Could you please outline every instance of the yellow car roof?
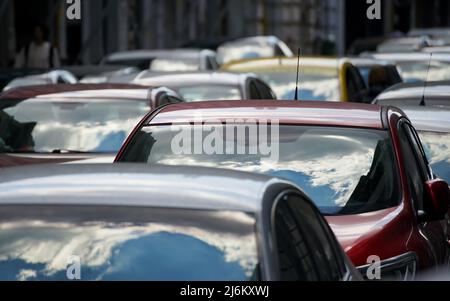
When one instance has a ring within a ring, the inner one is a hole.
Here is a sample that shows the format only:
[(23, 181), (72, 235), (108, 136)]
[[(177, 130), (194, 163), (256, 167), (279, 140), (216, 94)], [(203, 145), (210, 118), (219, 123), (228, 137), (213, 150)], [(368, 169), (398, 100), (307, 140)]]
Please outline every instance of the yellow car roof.
[[(297, 68), (297, 58), (275, 57), (276, 58), (249, 59), (232, 62), (228, 64), (222, 66), (222, 70), (243, 72), (241, 71), (261, 71), (265, 70), (269, 71), (278, 69), (291, 70)], [(310, 67), (320, 69), (333, 69), (335, 70), (341, 67), (346, 61), (345, 59), (321, 57), (300, 57), (300, 64), (301, 68)]]

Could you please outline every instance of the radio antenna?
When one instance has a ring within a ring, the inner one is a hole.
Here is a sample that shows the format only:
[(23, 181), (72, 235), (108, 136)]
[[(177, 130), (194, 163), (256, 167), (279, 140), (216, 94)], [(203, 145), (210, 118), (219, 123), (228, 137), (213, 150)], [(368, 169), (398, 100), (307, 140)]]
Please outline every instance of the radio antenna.
[(298, 101), (299, 99), (299, 80), (300, 66), (300, 62), (301, 50), (302, 49), (298, 48), (298, 54), (297, 69), (296, 82), (295, 95), (294, 100)]
[(426, 78), (425, 80), (423, 92), (421, 101), (419, 105), (422, 106), (426, 106), (425, 97), (428, 81), (429, 77), (429, 73), (431, 65), (433, 53), (430, 53), (430, 56), (427, 71)]

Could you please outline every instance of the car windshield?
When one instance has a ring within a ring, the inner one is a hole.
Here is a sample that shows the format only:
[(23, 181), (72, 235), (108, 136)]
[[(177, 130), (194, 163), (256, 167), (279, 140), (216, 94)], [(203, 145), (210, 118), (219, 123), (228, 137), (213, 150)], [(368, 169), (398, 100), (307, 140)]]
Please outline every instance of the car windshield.
[(425, 150), (428, 159), (431, 165), (434, 174), (441, 178), (450, 183), (450, 133), (442, 133), (421, 131), (419, 134), (420, 138)]
[(36, 98), (24, 100), (2, 100), (0, 106), (0, 152), (33, 152), (42, 153), (67, 151), (71, 152), (116, 153), (128, 135), (134, 127), (149, 110), (149, 104), (145, 101), (102, 99), (88, 100), (76, 99), (77, 100)]
[[(302, 68), (299, 80), (299, 99), (309, 101), (315, 101), (340, 100), (339, 84), (337, 72), (333, 69), (313, 68), (303, 68)], [(289, 100), (293, 100), (295, 96), (296, 78), (296, 69), (282, 71), (276, 69), (268, 71), (255, 72), (264, 80), (265, 80), (274, 91), (278, 99)]]
[(94, 280), (117, 281), (129, 280), (144, 281), (208, 281), (212, 280), (233, 281), (259, 280), (259, 270), (255, 232), (255, 221), (252, 215), (238, 212), (124, 207), (30, 206), (0, 206), (0, 281), (60, 281), (78, 279), (87, 281)]
[[(355, 214), (380, 210), (396, 206), (400, 202), (398, 176), (394, 154), (388, 133), (380, 130), (367, 130), (348, 128), (310, 127), (298, 126), (279, 126), (279, 141), (272, 141), (273, 145), (278, 145), (273, 152), (278, 152), (278, 159), (260, 154), (229, 154), (229, 142), (236, 138), (230, 134), (244, 129), (249, 125), (218, 125), (211, 131), (196, 125), (175, 126), (145, 126), (134, 138), (122, 157), (122, 162), (137, 162), (155, 164), (205, 166), (261, 173), (288, 179), (303, 189), (314, 201), (323, 213), (331, 215)], [(213, 131), (217, 145), (226, 146), (227, 150), (210, 152), (198, 152), (197, 146), (208, 140)], [(191, 149), (180, 154), (174, 147), (179, 138), (180, 133), (195, 132), (194, 139), (189, 134), (183, 144), (190, 145)], [(250, 130), (245, 138), (245, 145), (258, 139), (256, 131)], [(197, 140), (203, 138), (202, 142)]]
[(204, 85), (190, 86), (181, 87), (177, 89), (178, 93), (184, 100), (189, 101), (220, 100), (239, 100), (243, 98), (241, 91), (237, 88), (232, 86), (220, 85), (208, 85)]

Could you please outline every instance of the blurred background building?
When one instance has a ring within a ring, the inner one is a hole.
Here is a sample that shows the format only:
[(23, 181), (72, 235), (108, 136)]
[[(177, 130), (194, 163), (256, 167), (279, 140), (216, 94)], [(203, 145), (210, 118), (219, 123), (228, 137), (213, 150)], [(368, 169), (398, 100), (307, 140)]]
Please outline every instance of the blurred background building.
[(29, 41), (31, 32), (30, 27), (37, 22), (44, 22), (49, 26), (51, 42), (57, 47), (66, 63), (97, 63), (105, 54), (121, 50), (144, 48), (164, 48), (185, 46), (215, 48), (220, 42), (233, 38), (258, 35), (276, 35), (294, 49), (301, 47), (304, 54), (345, 54), (353, 42), (358, 38), (384, 36), (397, 32), (406, 32), (413, 27), (450, 27), (450, 3), (446, 0), (382, 0), (382, 20), (368, 20), (366, 16), (368, 5), (365, 0), (110, 0), (81, 0), (82, 8), (81, 20), (68, 21), (65, 14), (67, 5), (65, 0), (0, 0), (0, 66), (6, 66), (14, 59), (15, 53)]

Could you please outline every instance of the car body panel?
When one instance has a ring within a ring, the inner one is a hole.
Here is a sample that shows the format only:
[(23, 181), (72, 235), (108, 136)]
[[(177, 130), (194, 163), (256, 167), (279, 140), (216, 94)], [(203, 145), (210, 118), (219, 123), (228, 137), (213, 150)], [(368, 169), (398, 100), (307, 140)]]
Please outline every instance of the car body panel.
[(225, 120), (230, 118), (234, 119), (239, 118), (254, 119), (267, 118), (267, 120), (278, 120), (280, 124), (315, 124), (345, 126), (350, 126), (352, 125), (365, 128), (373, 128), (382, 129), (383, 125), (380, 119), (380, 107), (357, 104), (345, 104), (317, 102), (295, 101), (273, 101), (268, 100), (263, 102), (249, 100), (244, 102), (217, 101), (209, 102), (204, 102), (196, 104), (185, 103), (173, 105), (162, 109), (152, 117), (148, 117), (148, 123), (155, 124), (182, 123), (195, 121), (195, 113), (206, 119), (214, 119)]

